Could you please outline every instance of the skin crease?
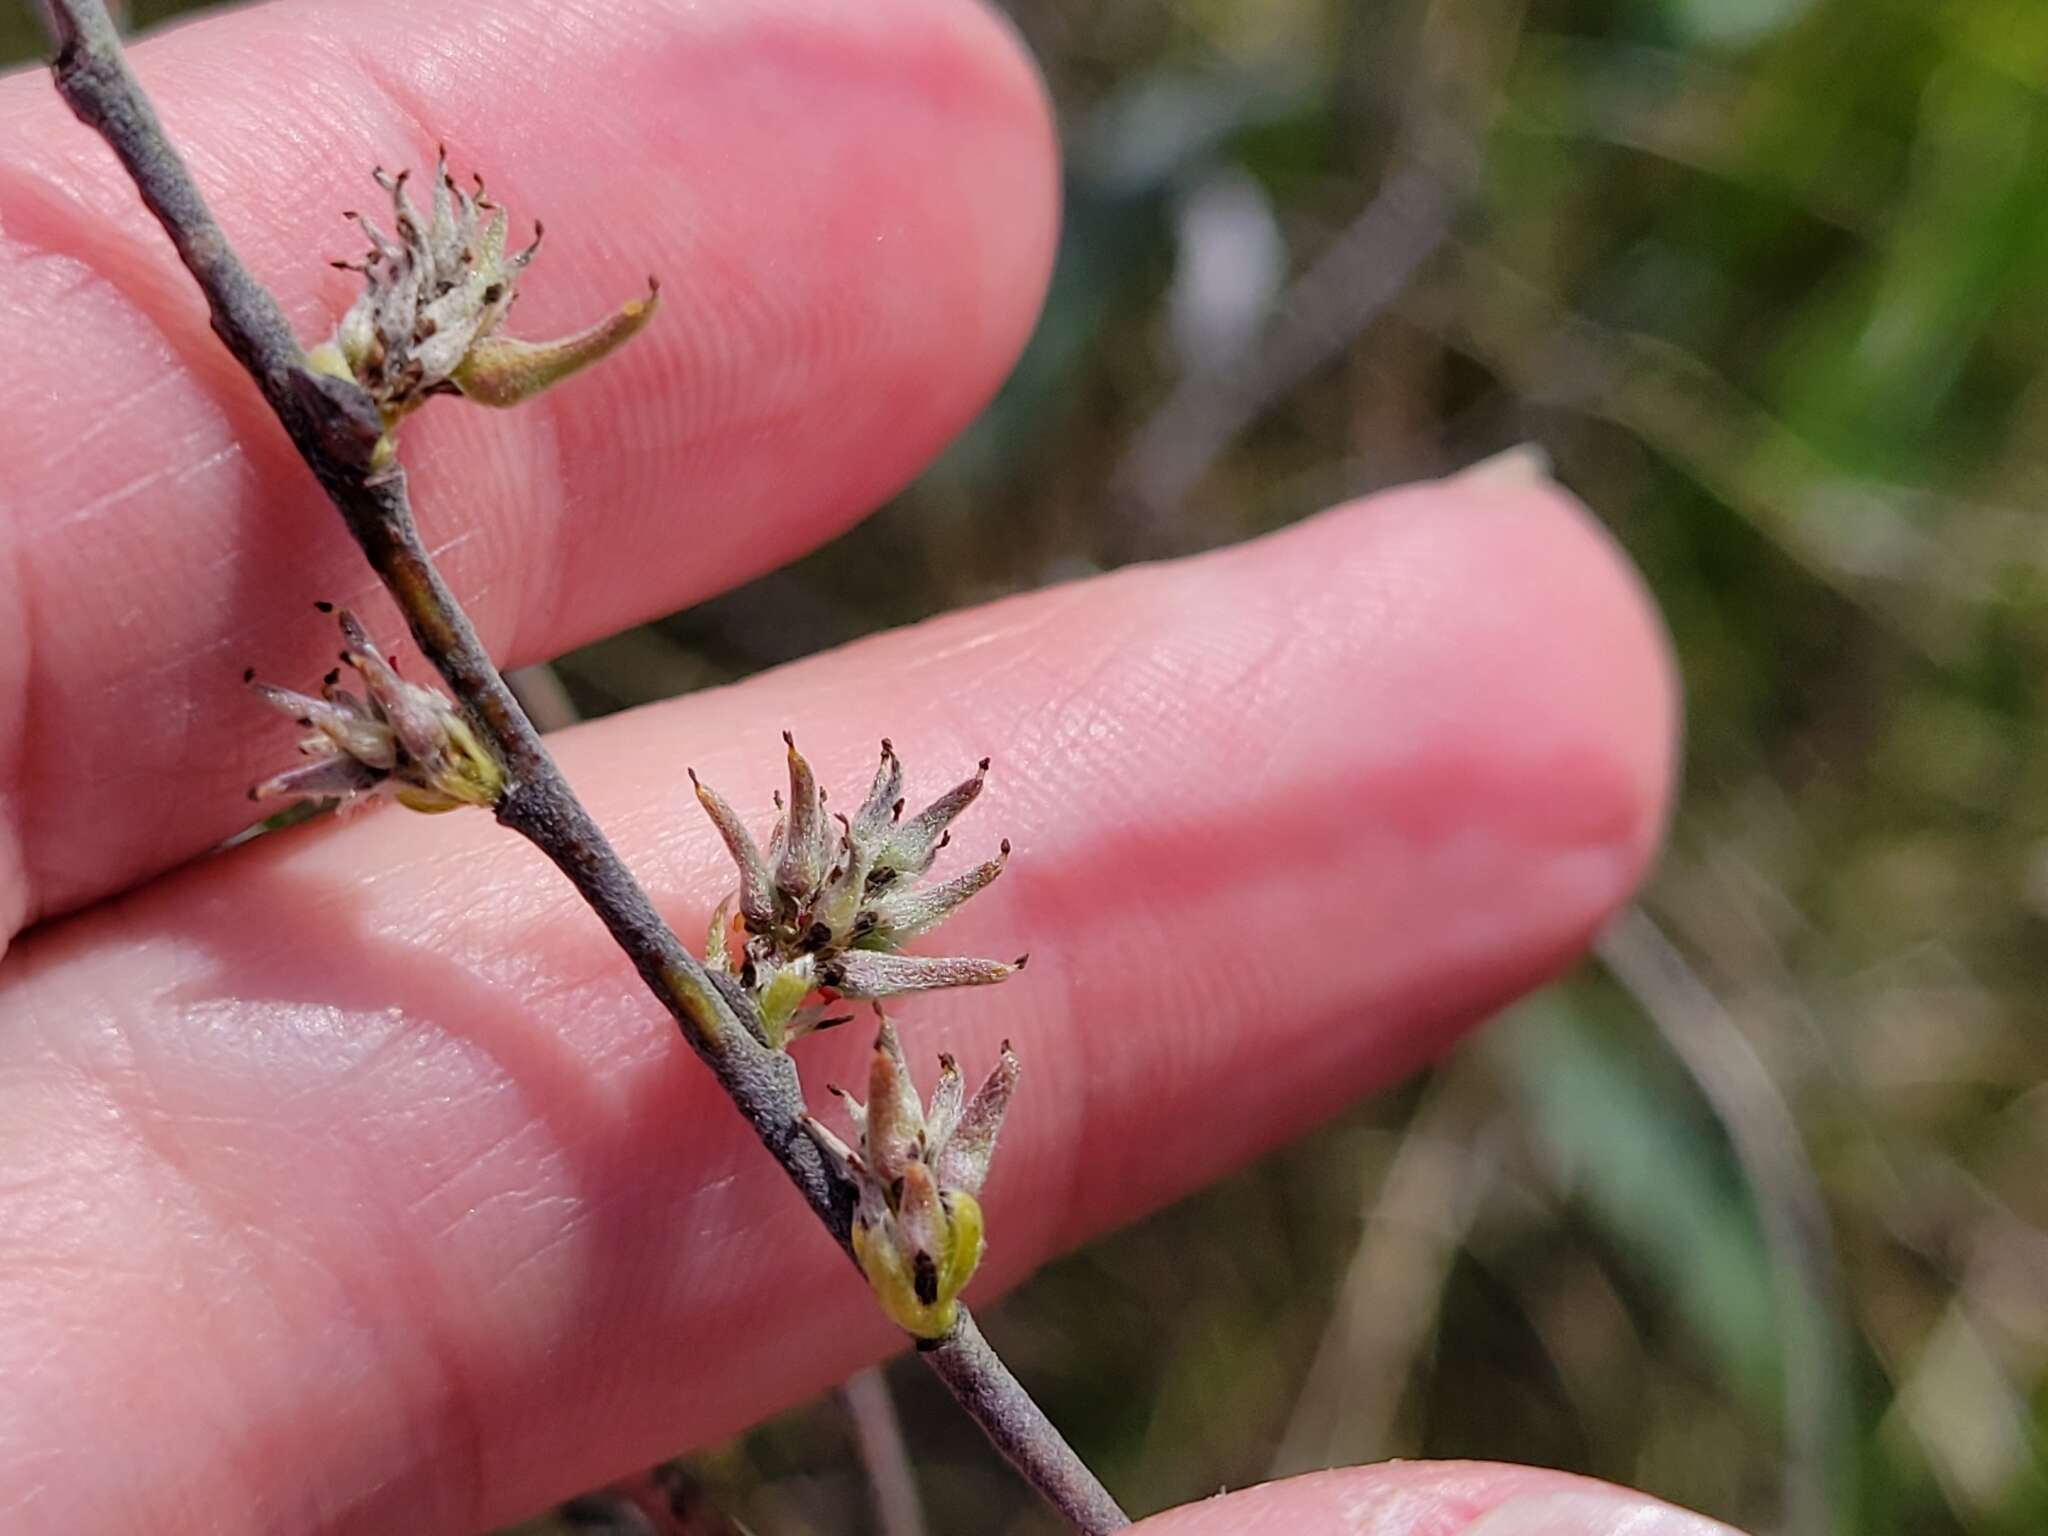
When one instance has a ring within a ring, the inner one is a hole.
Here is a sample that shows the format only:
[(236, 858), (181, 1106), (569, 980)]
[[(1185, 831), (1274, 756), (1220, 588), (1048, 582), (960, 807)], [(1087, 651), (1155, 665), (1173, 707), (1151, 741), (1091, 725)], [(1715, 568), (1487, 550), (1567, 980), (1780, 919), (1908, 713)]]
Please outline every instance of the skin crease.
[[(0, 880), (12, 917), (84, 909), (20, 936), (0, 971), (0, 1525), (10, 1530), (116, 1528), (147, 1509), (153, 1531), (473, 1531), (761, 1417), (901, 1344), (561, 880), (485, 817), (376, 810), (162, 874), (247, 817), (242, 787), (290, 758), (290, 732), (239, 693), (239, 665), (310, 683), (334, 647), (310, 599), (359, 600), (381, 641), (397, 628), (99, 149), (31, 77), (0, 83), (0, 331), (12, 432), (0, 459), (0, 742), (8, 743)], [(1220, 1174), (1426, 1060), (1486, 1012), (1566, 965), (1653, 857), (1671, 780), (1676, 692), (1655, 615), (1605, 536), (1555, 487), (1501, 469), (1341, 508), (1259, 543), (972, 610), (560, 738), (564, 768), (687, 939), (731, 875), (681, 773), (691, 763), (759, 825), (790, 725), (835, 793), (857, 793), (885, 729), (928, 794), (992, 751), (996, 775), (957, 835), (963, 861), (1013, 839), (1012, 870), (922, 948), (1035, 959), (1005, 988), (906, 1004), (898, 1018), (923, 1081), (943, 1046), (977, 1076), (1012, 1035), (1026, 1074), (988, 1193), (992, 1253), (969, 1297), (984, 1302), (1050, 1255)], [(516, 416), (439, 405), (405, 432), (429, 533), (500, 658), (532, 658), (724, 586), (821, 539), (901, 481), (987, 397), (1029, 330), (1052, 248), (1056, 178), (1042, 93), (1007, 33), (979, 9), (947, 3), (560, 6), (372, 3), (250, 10), (138, 49), (140, 67), (237, 241), (311, 336), (349, 295), (320, 265), (372, 162), (478, 154), (513, 211), (553, 227), (514, 328), (545, 335), (663, 270), (668, 313), (624, 356)], [(1450, 1532), (1565, 1480), (1516, 1468), (1378, 1468), (1244, 1494), (1235, 1530)], [(1543, 1507), (1541, 1530), (1682, 1532), (1619, 1492)], [(808, 1082), (855, 1081), (866, 1041), (851, 1030), (799, 1048)], [(1147, 1523), (1148, 1532), (1223, 1530), (1213, 1501)]]

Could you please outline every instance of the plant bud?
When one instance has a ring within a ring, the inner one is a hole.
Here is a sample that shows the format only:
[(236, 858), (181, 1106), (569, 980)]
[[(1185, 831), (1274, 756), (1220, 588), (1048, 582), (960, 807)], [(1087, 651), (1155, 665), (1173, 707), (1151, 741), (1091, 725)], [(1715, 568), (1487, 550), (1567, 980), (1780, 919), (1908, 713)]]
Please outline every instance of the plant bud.
[(328, 673), (317, 698), (244, 676), (258, 696), (308, 730), (299, 748), (311, 761), (252, 787), (250, 798), (338, 799), (347, 804), (382, 790), (413, 810), (432, 812), (495, 804), (503, 788), (503, 770), (458, 709), (442, 695), (402, 680), (351, 612), (337, 615), (347, 645), (340, 659), (363, 680), (361, 697), (340, 685), (340, 668)]
[(921, 1339), (942, 1338), (955, 1324), (957, 1299), (976, 1270), (984, 1248), (984, 1216), (978, 1199), (1017, 1078), (1017, 1061), (1007, 1041), (997, 1068), (963, 1106), (958, 1070), (950, 1057), (941, 1057), (941, 1078), (928, 1109), (920, 1107), (893, 1025), (883, 1019), (871, 1060), (869, 1096), (865, 1106), (840, 1090), (859, 1140), (853, 1149), (811, 1116), (803, 1122), (834, 1168), (858, 1191), (851, 1240), (862, 1270), (884, 1311), (904, 1330)]

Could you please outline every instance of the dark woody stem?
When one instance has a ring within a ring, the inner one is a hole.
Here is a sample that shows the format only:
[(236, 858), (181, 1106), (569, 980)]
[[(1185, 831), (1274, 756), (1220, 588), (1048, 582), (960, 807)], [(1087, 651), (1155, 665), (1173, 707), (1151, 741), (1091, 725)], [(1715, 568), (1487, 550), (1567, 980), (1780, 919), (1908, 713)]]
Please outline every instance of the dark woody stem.
[[(665, 922), (566, 782), (435, 567), (418, 534), (401, 469), (374, 467), (371, 452), (383, 428), (373, 405), (360, 389), (306, 370), (302, 351), (275, 300), (234, 255), (123, 58), (119, 39), (101, 0), (44, 0), (57, 53), (52, 66), (56, 87), (74, 112), (109, 143), (209, 301), (213, 330), (252, 377), (405, 616), (416, 643), (492, 746), (506, 774), (497, 819), (532, 842), (560, 868), (605, 926), (849, 1259), (852, 1193), (835, 1175), (800, 1122), (804, 1104), (794, 1065), (745, 1026)], [(955, 1330), (919, 1352), (1006, 1457), (1076, 1530), (1092, 1536), (1124, 1529), (1130, 1521), (992, 1350), (963, 1306)]]

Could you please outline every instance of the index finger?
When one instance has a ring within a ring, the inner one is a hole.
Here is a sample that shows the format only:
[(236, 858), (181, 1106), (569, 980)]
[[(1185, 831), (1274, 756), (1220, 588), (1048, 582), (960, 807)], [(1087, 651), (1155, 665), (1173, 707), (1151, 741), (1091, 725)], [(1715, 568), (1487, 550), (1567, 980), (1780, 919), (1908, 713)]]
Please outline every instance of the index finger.
[[(980, 6), (893, 0), (843, 6), (754, 0), (704, 7), (654, 0), (454, 0), (442, 5), (304, 0), (219, 17), (137, 47), (133, 62), (231, 239), (310, 344), (330, 329), (356, 282), (327, 265), (361, 244), (341, 211), (370, 205), (372, 166), (430, 165), (440, 141), (461, 173), (484, 171), (519, 235), (539, 216), (550, 230), (509, 329), (541, 337), (586, 323), (661, 275), (665, 311), (625, 354), (516, 413), (444, 403), (406, 424), (403, 447), (426, 532), (494, 654), (507, 666), (548, 655), (756, 574), (828, 535), (891, 492), (978, 409), (1023, 343), (1044, 287), (1057, 205), (1051, 134), (1037, 78), (1005, 28)], [(0, 356), (0, 677), (0, 858), (0, 937), (185, 859), (250, 819), (243, 793), (271, 748), (239, 688), (243, 666), (304, 683), (326, 666), (305, 605), (363, 596), (374, 583), (253, 388), (209, 333), (204, 305), (117, 166), (37, 72), (0, 82)]]

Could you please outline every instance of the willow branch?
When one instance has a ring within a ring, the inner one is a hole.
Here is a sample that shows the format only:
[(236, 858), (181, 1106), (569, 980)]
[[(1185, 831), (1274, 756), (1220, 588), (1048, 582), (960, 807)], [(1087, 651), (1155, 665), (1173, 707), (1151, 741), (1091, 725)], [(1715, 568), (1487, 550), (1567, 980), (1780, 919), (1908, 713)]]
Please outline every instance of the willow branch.
[[(313, 373), (275, 298), (240, 264), (126, 63), (119, 38), (101, 0), (48, 0), (46, 11), (57, 52), (51, 66), (57, 89), (74, 113), (110, 145), (205, 295), (216, 334), (254, 380), (407, 621), (416, 645), (493, 748), (506, 777), (497, 819), (533, 843), (562, 871), (605, 926), (835, 1241), (850, 1258), (851, 1194), (801, 1127), (804, 1104), (793, 1062), (754, 1036), (675, 935), (567, 783), (418, 536), (403, 470), (371, 462), (382, 425), (368, 396), (348, 382)], [(1006, 1457), (1076, 1530), (1093, 1535), (1121, 1530), (1130, 1522), (990, 1348), (963, 1306), (956, 1330), (920, 1353)]]

